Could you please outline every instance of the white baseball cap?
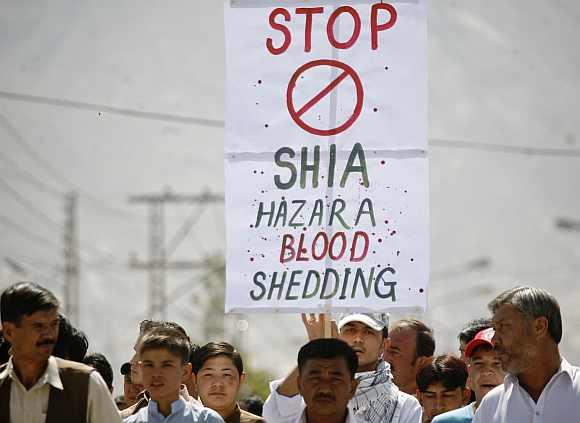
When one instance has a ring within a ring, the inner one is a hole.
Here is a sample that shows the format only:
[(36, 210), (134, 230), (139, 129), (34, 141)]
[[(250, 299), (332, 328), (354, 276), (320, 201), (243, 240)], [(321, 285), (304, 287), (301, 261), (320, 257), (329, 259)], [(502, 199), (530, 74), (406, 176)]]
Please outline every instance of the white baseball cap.
[(359, 322), (364, 324), (372, 329), (376, 331), (382, 331), (386, 327), (388, 327), (389, 317), (387, 313), (351, 313), (342, 315), (338, 323), (338, 328), (340, 332), (341, 328), (348, 323), (355, 322)]

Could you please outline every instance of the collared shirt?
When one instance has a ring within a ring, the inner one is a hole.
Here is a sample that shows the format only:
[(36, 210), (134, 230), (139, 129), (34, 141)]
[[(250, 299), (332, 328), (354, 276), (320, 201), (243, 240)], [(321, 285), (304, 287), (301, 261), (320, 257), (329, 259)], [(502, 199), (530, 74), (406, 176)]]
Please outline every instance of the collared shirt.
[[(45, 423), (48, 408), (50, 387), (60, 390), (64, 389), (59, 373), (58, 366), (55, 358), (51, 356), (48, 360), (47, 368), (32, 388), (26, 389), (16, 374), (11, 357), (5, 369), (0, 375), (0, 380), (11, 377), (10, 400), (10, 415), (11, 423)], [(87, 403), (87, 423), (121, 423), (119, 414), (108, 388), (98, 372), (94, 371), (90, 373)]]
[(474, 416), (474, 403), (470, 403), (470, 404), (464, 407), (441, 414), (433, 418), (432, 423), (471, 423)]
[[(301, 415), (306, 405), (301, 395), (296, 395), (292, 397), (287, 397), (278, 393), (277, 389), (283, 380), (275, 380), (270, 383), (270, 388), (271, 392), (264, 404), (263, 413), (264, 420), (269, 423), (294, 423), (299, 415)], [(422, 410), (416, 398), (399, 390), (397, 403), (398, 423), (421, 423), (422, 419)], [(349, 412), (352, 412), (352, 405), (349, 401)]]
[(264, 423), (264, 419), (251, 413), (244, 410), (240, 409), (239, 405), (236, 403), (234, 410), (229, 416), (224, 419), (226, 423)]
[[(356, 416), (353, 411), (349, 408), (347, 408), (347, 415), (345, 421), (345, 423), (364, 423), (365, 421)], [(307, 423), (306, 406), (292, 423)]]
[(164, 416), (159, 412), (156, 400), (150, 400), (147, 406), (141, 409), (135, 414), (124, 419), (124, 423), (186, 423), (192, 423), (196, 422), (203, 423), (225, 423), (218, 413), (210, 409), (194, 403), (186, 401), (183, 397), (180, 397), (172, 403), (170, 415)]
[(562, 358), (560, 367), (544, 388), (537, 402), (533, 400), (526, 390), (519, 383), (518, 378), (512, 375), (507, 375), (503, 383), (486, 394), (476, 412), (472, 423), (492, 423), (496, 422), (507, 423), (575, 423), (580, 422), (580, 369), (569, 364), (566, 360)]

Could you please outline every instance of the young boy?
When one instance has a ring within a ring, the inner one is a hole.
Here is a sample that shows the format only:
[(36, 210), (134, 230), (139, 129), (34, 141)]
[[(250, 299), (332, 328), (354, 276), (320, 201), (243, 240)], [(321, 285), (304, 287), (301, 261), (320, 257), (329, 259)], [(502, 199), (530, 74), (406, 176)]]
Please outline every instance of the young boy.
[(188, 339), (179, 331), (169, 328), (159, 328), (146, 333), (139, 342), (138, 349), (140, 359), (138, 364), (144, 386), (151, 398), (148, 405), (135, 414), (126, 418), (124, 422), (131, 423), (160, 422), (170, 418), (172, 423), (188, 422), (211, 423), (223, 423), (221, 417), (214, 411), (187, 401), (180, 396), (181, 385), (191, 373), (191, 366), (189, 362), (190, 346)]
[(240, 408), (236, 400), (237, 396), (245, 378), (242, 359), (240, 353), (230, 344), (226, 342), (211, 342), (199, 348), (195, 355), (193, 370), (196, 377), (198, 391), (203, 404), (219, 413), (226, 423), (264, 423), (262, 418)]
[(469, 400), (471, 392), (466, 386), (468, 376), (466, 364), (460, 359), (448, 354), (436, 356), (432, 363), (422, 368), (417, 375), (417, 396), (423, 409), (423, 415), (422, 419), (423, 423), (431, 423), (435, 416), (465, 406)]

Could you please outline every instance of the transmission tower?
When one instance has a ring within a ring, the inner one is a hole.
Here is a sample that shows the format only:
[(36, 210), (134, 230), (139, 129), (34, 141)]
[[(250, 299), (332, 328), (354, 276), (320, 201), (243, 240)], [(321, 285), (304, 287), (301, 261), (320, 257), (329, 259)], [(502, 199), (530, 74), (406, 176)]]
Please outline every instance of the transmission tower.
[(224, 201), (223, 195), (213, 194), (207, 191), (200, 194), (174, 194), (168, 190), (158, 194), (146, 194), (130, 196), (129, 203), (144, 203), (149, 205), (149, 261), (141, 261), (134, 257), (129, 258), (129, 268), (149, 271), (149, 287), (148, 291), (149, 299), (149, 318), (166, 320), (167, 310), (167, 289), (166, 270), (189, 270), (203, 268), (206, 264), (202, 261), (168, 261), (165, 238), (166, 233), (165, 226), (165, 205), (170, 204), (197, 204), (202, 205), (212, 203), (220, 203)]
[(78, 194), (75, 192), (70, 192), (65, 195), (65, 214), (64, 237), (64, 283), (65, 313), (72, 323), (78, 326), (80, 317), (79, 312), (80, 269), (77, 208), (78, 202)]

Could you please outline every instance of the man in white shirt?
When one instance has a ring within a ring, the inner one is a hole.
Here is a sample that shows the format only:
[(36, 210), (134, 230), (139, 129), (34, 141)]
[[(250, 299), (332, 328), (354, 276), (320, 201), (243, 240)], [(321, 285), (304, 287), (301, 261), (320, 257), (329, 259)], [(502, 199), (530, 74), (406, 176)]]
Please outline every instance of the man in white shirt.
[[(349, 402), (349, 409), (369, 423), (421, 423), (421, 408), (416, 398), (400, 391), (393, 381), (389, 366), (380, 358), (386, 342), (387, 322), (386, 315), (376, 315), (356, 313), (343, 316), (338, 323), (332, 322), (332, 336), (345, 342), (357, 353), (358, 365), (356, 378), (358, 383), (354, 396)], [(282, 381), (273, 381), (270, 386), (271, 392), (264, 405), (263, 416), (268, 423), (293, 423), (298, 417), (304, 404), (297, 385), (298, 370), (296, 369)], [(317, 320), (313, 314), (309, 316), (301, 315), (310, 340), (323, 338), (324, 314)]]
[(503, 383), (488, 393), (479, 406), (472, 423), (517, 422), (552, 423), (565, 423), (580, 422), (580, 368), (571, 365), (560, 356), (558, 345), (562, 336), (562, 321), (559, 306), (555, 298), (545, 290), (525, 286), (513, 288), (499, 295), (488, 306), (493, 315), (495, 334), (491, 341), (508, 374)]
[(300, 349), (298, 356), (298, 388), (304, 399), (305, 405), (293, 423), (362, 423), (363, 421), (356, 417), (348, 405), (355, 392), (357, 385), (355, 378), (355, 373), (358, 366), (358, 359), (353, 349), (344, 342), (336, 339), (326, 338), (311, 341)]
[(63, 421), (70, 423), (120, 423), (121, 419), (106, 384), (98, 373), (91, 368), (82, 364), (56, 358), (51, 356), (52, 351), (57, 339), (59, 326), (58, 301), (50, 291), (34, 283), (25, 282), (12, 285), (4, 291), (0, 298), (0, 308), (3, 332), (6, 339), (12, 345), (12, 355), (6, 367), (0, 374), (0, 423), (49, 423)]

